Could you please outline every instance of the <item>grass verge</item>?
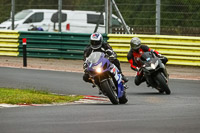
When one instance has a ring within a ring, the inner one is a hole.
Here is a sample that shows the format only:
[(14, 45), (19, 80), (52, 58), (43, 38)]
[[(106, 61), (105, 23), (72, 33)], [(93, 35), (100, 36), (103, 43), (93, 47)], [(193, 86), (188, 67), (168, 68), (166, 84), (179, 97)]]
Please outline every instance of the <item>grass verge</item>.
[(80, 99), (84, 97), (82, 96), (72, 96), (51, 94), (51, 93), (44, 91), (39, 91), (32, 89), (18, 89), (4, 88), (0, 88), (0, 105), (1, 103), (12, 104), (45, 104), (60, 103), (71, 102), (79, 100)]

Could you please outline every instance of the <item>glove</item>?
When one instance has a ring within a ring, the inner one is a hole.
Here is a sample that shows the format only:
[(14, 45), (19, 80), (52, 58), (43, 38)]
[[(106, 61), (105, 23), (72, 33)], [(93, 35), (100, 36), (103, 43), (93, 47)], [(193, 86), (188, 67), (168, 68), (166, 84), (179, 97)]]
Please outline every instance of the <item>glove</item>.
[(139, 70), (136, 66), (136, 68), (131, 67), (131, 69), (138, 72)]
[(164, 65), (168, 62), (168, 58), (163, 56), (163, 58), (161, 60)]
[(107, 49), (106, 52), (107, 55), (109, 56), (113, 55), (113, 51), (109, 49)]
[(160, 58), (163, 58), (164, 56), (160, 54), (156, 55)]
[(112, 56), (109, 56), (109, 61), (112, 62), (116, 59), (115, 58), (114, 55), (110, 55)]
[(83, 65), (83, 69), (86, 69), (88, 67), (87, 63), (84, 63)]

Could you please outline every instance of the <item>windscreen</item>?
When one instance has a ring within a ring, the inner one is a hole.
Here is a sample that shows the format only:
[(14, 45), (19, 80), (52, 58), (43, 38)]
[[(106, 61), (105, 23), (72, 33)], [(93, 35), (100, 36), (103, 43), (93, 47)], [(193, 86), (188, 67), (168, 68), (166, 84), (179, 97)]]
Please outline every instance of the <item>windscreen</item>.
[(91, 54), (90, 55), (88, 58), (88, 62), (93, 63), (91, 64), (97, 63), (100, 58), (102, 54), (101, 52), (94, 52)]
[(115, 27), (122, 27), (123, 26), (119, 19), (112, 17), (112, 26)]
[(29, 14), (33, 11), (30, 10), (26, 10), (22, 11), (16, 14), (15, 16), (15, 20), (18, 21), (23, 19)]
[(142, 62), (143, 61), (147, 61), (151, 58), (153, 58), (153, 56), (151, 52), (144, 52), (144, 53), (141, 57)]

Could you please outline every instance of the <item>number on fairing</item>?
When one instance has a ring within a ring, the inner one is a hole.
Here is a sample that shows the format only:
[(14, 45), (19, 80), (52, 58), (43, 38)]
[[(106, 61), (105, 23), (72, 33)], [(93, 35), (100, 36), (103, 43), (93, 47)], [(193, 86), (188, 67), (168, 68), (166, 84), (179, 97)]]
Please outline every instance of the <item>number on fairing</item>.
[(118, 73), (116, 67), (112, 67), (114, 68), (110, 71), (113, 73), (114, 73), (114, 76), (117, 82), (119, 79)]

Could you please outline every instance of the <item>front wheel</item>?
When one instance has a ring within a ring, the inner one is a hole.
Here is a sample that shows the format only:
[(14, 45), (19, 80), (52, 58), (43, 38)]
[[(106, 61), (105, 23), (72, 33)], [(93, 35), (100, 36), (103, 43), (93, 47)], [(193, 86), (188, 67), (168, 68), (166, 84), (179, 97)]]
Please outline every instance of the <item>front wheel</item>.
[(117, 94), (112, 88), (108, 81), (109, 80), (106, 80), (101, 83), (101, 88), (105, 94), (110, 100), (112, 103), (112, 104), (116, 104), (114, 105), (119, 104), (119, 100), (117, 96)]
[(162, 77), (164, 76), (160, 74), (162, 73), (158, 73), (156, 76), (155, 80), (158, 86), (161, 90), (161, 91), (165, 91), (166, 94), (171, 94), (171, 92), (168, 86), (164, 77)]

